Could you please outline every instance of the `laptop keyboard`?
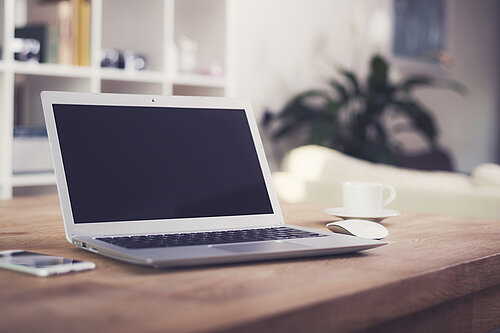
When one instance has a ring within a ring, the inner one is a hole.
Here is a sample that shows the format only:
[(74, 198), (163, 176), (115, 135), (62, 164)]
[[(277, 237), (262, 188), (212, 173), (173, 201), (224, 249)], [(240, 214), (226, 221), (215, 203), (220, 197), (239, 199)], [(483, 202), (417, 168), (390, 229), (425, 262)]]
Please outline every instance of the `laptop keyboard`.
[(202, 245), (209, 245), (229, 243), (235, 243), (289, 239), (319, 237), (327, 236), (322, 234), (306, 231), (285, 227), (276, 227), (272, 228), (250, 229), (206, 232), (167, 234), (161, 234), (134, 236), (96, 238), (99, 240), (119, 246), (131, 249), (137, 249)]

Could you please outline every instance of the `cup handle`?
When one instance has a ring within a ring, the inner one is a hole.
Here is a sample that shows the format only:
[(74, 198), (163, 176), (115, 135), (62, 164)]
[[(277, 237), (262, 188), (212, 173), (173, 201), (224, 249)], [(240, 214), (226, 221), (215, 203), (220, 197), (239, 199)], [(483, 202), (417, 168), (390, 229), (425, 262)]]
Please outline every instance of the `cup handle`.
[(384, 185), (384, 191), (385, 189), (389, 190), (389, 197), (385, 200), (383, 201), (382, 206), (383, 207), (384, 207), (393, 201), (396, 197), (396, 191), (394, 187), (390, 185)]

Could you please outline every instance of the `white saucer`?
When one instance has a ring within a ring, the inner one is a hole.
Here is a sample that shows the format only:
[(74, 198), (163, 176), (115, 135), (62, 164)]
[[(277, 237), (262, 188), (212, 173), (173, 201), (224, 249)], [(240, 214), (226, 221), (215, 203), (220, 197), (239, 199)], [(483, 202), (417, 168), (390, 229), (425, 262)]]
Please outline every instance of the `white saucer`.
[(397, 216), (401, 214), (400, 212), (395, 210), (385, 209), (383, 208), (379, 210), (378, 214), (363, 215), (357, 214), (349, 214), (345, 213), (344, 208), (345, 207), (335, 207), (333, 208), (328, 208), (323, 211), (327, 214), (332, 215), (344, 218), (365, 218), (378, 219), (390, 217)]

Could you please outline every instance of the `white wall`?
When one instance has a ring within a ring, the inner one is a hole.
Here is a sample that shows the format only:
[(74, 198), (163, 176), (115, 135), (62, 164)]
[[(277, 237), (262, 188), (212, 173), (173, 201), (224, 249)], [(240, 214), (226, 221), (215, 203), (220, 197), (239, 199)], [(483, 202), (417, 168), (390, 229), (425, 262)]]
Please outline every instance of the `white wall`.
[(457, 0), (448, 2), (450, 30), (449, 49), (456, 65), (450, 70), (450, 76), (464, 83), (469, 89), (468, 95), (463, 98), (456, 98), (453, 93), (441, 91), (423, 91), (420, 95), (427, 105), (434, 109), (441, 132), (441, 143), (453, 151), (459, 170), (470, 171), (477, 165), (481, 163), (498, 161), (498, 156), (500, 138), (498, 128), (500, 113), (499, 103), (500, 81), (500, 44), (499, 31), (500, 2), (493, 0)]
[[(237, 8), (237, 46), (235, 84), (235, 95), (249, 97), (258, 116), (267, 108), (277, 112), (291, 96), (302, 90), (321, 85), (333, 72), (334, 64), (351, 67), (362, 74), (366, 73), (366, 64), (370, 54), (378, 50), (388, 54), (390, 36), (387, 36), (387, 44), (378, 47), (369, 41), (372, 31), (370, 20), (376, 12), (392, 18), (392, 0), (239, 0)], [(469, 171), (479, 163), (496, 161), (498, 149), (499, 100), (498, 93), (500, 89), (498, 20), (500, 12), (500, 3), (494, 0), (448, 0), (449, 50), (455, 63), (451, 70), (438, 71), (436, 75), (457, 79), (470, 88), (470, 94), (464, 98), (447, 91), (423, 91), (418, 94), (428, 107), (434, 110), (441, 133), (440, 143), (452, 151), (458, 170)], [(413, 70), (405, 65), (397, 72), (404, 73)]]

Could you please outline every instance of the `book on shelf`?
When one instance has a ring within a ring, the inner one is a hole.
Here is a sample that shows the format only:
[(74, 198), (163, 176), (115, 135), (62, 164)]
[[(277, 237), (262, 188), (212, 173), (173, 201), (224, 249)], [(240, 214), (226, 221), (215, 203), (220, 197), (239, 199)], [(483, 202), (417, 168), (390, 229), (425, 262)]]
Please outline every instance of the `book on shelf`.
[(58, 16), (59, 36), (59, 52), (58, 52), (60, 64), (69, 65), (73, 65), (73, 30), (74, 28), (72, 24), (72, 1), (60, 1), (57, 5)]
[(81, 66), (90, 66), (90, 51), (91, 35), (90, 37), (91, 29), (91, 8), (89, 0), (78, 0), (78, 34), (77, 38), (78, 42), (78, 55), (77, 64)]
[(90, 0), (64, 0), (58, 2), (57, 7), (58, 13), (59, 35), (59, 63), (69, 65), (90, 66), (90, 31), (91, 15)]

